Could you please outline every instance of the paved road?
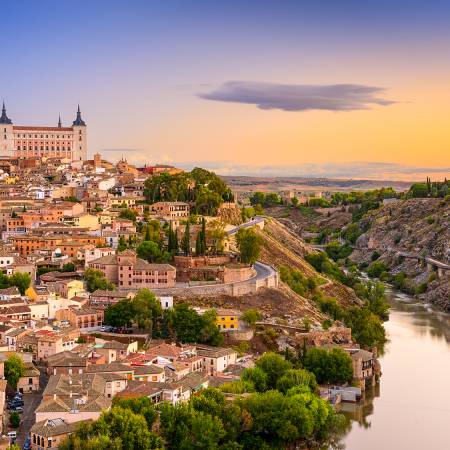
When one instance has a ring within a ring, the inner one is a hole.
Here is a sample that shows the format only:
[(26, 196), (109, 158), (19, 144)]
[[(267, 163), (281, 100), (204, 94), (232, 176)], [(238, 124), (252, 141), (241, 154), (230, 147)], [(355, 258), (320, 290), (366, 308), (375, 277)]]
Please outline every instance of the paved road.
[(21, 418), (22, 420), (18, 432), (17, 444), (22, 448), (24, 444), (26, 437), (29, 433), (32, 426), (35, 422), (35, 411), (41, 401), (42, 397), (42, 393), (32, 393), (30, 394), (24, 394), (23, 398), (24, 400), (24, 410)]
[(248, 228), (258, 224), (259, 223), (264, 222), (264, 217), (256, 216), (258, 217), (255, 217), (251, 220), (227, 231), (226, 232), (227, 235), (233, 235), (239, 231), (239, 229), (244, 228)]
[(24, 410), (21, 418), (22, 420), (18, 431), (17, 444), (22, 448), (33, 424), (35, 423), (35, 411), (41, 402), (42, 398), (42, 393), (46, 386), (48, 381), (48, 376), (45, 372), (44, 368), (39, 368), (41, 373), (40, 378), (40, 391), (36, 393), (23, 394), (24, 406)]
[(276, 274), (276, 272), (274, 268), (269, 265), (257, 261), (254, 265), (254, 268), (256, 272), (256, 278), (259, 279), (263, 279), (267, 278), (272, 275)]

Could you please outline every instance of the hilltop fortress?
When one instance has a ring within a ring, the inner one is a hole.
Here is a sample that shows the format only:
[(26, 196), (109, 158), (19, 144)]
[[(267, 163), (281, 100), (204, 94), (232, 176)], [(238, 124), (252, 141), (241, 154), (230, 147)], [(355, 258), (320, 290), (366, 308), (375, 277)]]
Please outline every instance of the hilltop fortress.
[(83, 161), (87, 159), (87, 126), (81, 115), (79, 105), (75, 119), (70, 127), (63, 127), (59, 117), (58, 126), (42, 126), (14, 125), (12, 121), (7, 115), (4, 102), (0, 119), (0, 155), (8, 157), (28, 158), (33, 157), (49, 157), (64, 158)]

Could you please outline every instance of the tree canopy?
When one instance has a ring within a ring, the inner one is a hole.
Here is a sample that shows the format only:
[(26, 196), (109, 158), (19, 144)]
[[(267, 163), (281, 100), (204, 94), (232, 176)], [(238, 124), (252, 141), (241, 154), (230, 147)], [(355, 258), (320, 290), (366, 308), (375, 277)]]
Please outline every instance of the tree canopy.
[(0, 272), (0, 289), (16, 286), (21, 294), (24, 295), (26, 290), (27, 290), (31, 283), (31, 276), (27, 273), (23, 273), (17, 272), (10, 276), (6, 275), (2, 272)]
[(6, 360), (4, 364), (4, 374), (6, 379), (12, 388), (15, 389), (17, 388), (17, 384), (19, 380), (23, 375), (25, 371), (25, 366), (23, 360), (17, 354), (11, 354)]
[(84, 278), (86, 282), (86, 287), (89, 292), (93, 292), (96, 290), (115, 290), (115, 285), (107, 280), (103, 272), (99, 270), (91, 268), (87, 268), (84, 273)]
[(262, 242), (262, 238), (258, 235), (256, 231), (251, 228), (240, 228), (236, 235), (236, 240), (237, 244), (240, 254), (240, 258), (242, 262), (246, 264), (253, 265), (257, 260), (260, 254)]
[(334, 348), (330, 350), (315, 347), (307, 350), (306, 355), (303, 356), (303, 366), (310, 372), (314, 374), (319, 384), (341, 384), (351, 382), (353, 377), (353, 369), (351, 357), (346, 352), (339, 348)]

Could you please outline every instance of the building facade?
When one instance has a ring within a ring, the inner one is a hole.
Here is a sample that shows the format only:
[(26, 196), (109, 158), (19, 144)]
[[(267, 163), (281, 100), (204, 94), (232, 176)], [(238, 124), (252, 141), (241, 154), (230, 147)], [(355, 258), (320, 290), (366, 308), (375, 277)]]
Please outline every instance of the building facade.
[(0, 155), (3, 156), (23, 158), (37, 157), (58, 158), (64, 158), (72, 160), (81, 160), (83, 161), (87, 159), (87, 129), (86, 124), (82, 118), (80, 108), (78, 107), (76, 118), (70, 127), (63, 127), (60, 118), (56, 127), (14, 125), (12, 121), (7, 115), (5, 106), (3, 103), (2, 113), (0, 117)]

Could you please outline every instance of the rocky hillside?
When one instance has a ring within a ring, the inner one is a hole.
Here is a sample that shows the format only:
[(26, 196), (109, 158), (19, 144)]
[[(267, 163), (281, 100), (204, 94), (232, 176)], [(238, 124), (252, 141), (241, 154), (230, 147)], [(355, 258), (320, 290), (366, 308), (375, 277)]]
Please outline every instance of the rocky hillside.
[[(283, 266), (300, 271), (306, 278), (313, 277), (321, 282), (317, 289), (321, 290), (325, 296), (336, 298), (341, 305), (345, 307), (362, 303), (355, 294), (353, 290), (318, 273), (304, 258), (308, 253), (315, 252), (309, 246), (286, 227), (275, 219), (266, 219), (264, 230), (254, 227), (261, 236), (263, 242), (260, 260), (277, 268), (278, 269)], [(254, 294), (235, 297), (224, 295), (219, 295), (213, 298), (189, 298), (189, 302), (195, 305), (222, 308), (233, 308), (244, 310), (251, 308), (256, 308), (261, 311), (266, 319), (272, 319), (281, 320), (287, 324), (298, 325), (304, 318), (308, 318), (312, 323), (320, 324), (327, 317), (318, 309), (318, 305), (311, 299), (300, 295), (295, 292), (286, 284), (280, 281), (278, 288), (264, 288)]]
[(336, 298), (341, 305), (345, 307), (362, 303), (353, 290), (317, 272), (304, 258), (308, 254), (314, 251), (310, 246), (300, 239), (284, 225), (275, 219), (271, 218), (266, 220), (264, 230), (260, 231), (263, 241), (262, 250), (260, 260), (277, 268), (278, 269), (283, 266), (298, 270), (306, 277), (314, 277), (324, 283), (318, 288), (327, 296)]
[(356, 244), (358, 248), (351, 254), (351, 259), (359, 263), (371, 264), (373, 260), (379, 255), (378, 261), (385, 263), (391, 275), (398, 274), (404, 272), (408, 278), (406, 287), (412, 292), (414, 291), (425, 301), (434, 303), (445, 309), (450, 310), (450, 274), (448, 270), (440, 279), (433, 272), (427, 271), (426, 265), (415, 260), (402, 257), (399, 252), (427, 256), (446, 263), (450, 263), (450, 202), (439, 199), (408, 199), (393, 202), (369, 213), (361, 220), (360, 227), (369, 230), (357, 239)]
[(340, 207), (324, 209), (320, 209), (315, 210), (311, 208), (295, 208), (288, 206), (275, 206), (264, 209), (266, 214), (277, 219), (281, 223), (285, 225), (297, 235), (302, 236), (306, 232), (317, 231), (327, 229), (331, 231), (337, 231), (341, 229), (346, 225), (352, 221), (352, 214), (345, 208)]

